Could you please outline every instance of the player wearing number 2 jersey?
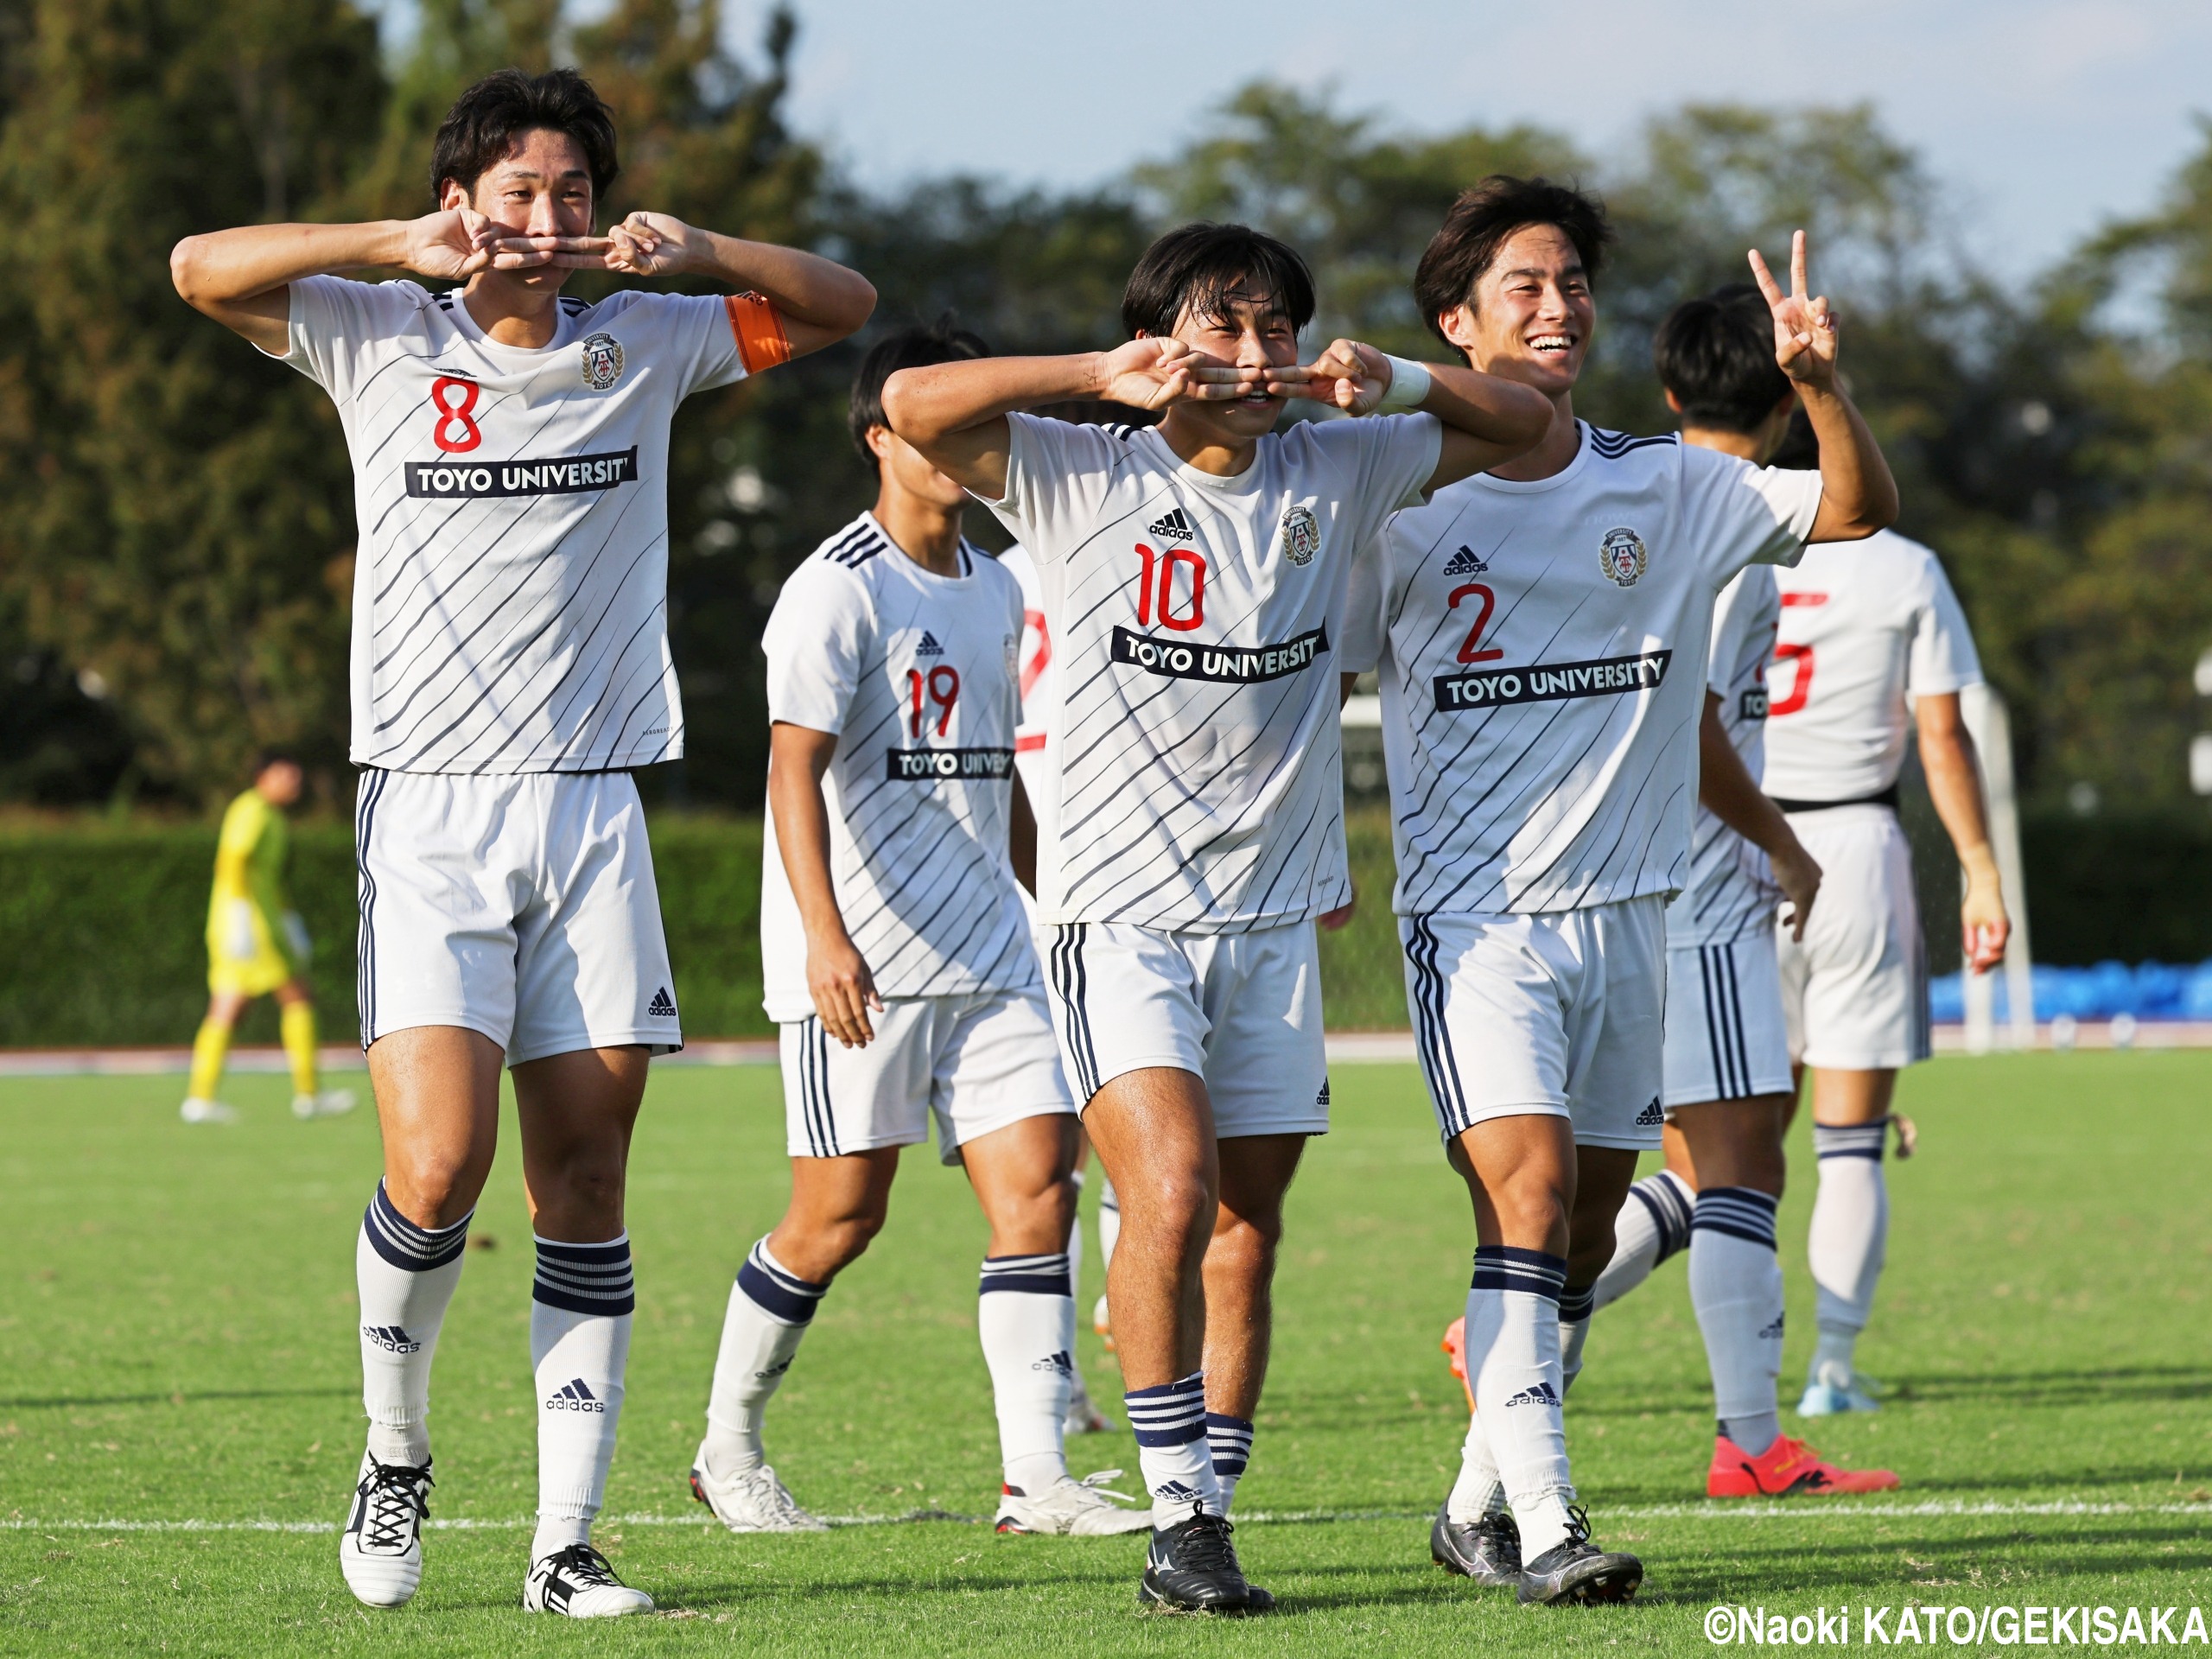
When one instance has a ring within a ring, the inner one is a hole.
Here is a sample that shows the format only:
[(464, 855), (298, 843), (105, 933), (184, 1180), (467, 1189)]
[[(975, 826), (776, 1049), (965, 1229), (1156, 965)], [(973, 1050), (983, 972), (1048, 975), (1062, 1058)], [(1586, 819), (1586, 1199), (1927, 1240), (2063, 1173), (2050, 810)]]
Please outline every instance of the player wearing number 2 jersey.
[[(866, 321), (874, 295), (859, 276), (811, 255), (722, 237), (646, 212), (598, 235), (595, 210), (618, 169), (612, 115), (579, 75), (503, 71), (465, 92), (438, 130), (429, 176), (438, 211), (408, 223), (258, 226), (188, 239), (172, 256), (176, 286), (187, 300), (319, 383), (336, 402), (355, 467), (358, 532), (352, 649), (353, 757), (364, 769), (359, 804), (361, 1023), (387, 1155), (356, 1249), (369, 1440), (340, 1552), (347, 1584), (365, 1603), (397, 1605), (416, 1592), (431, 1474), (427, 1418), (429, 1365), (494, 1147), (502, 1062), (512, 1067), (537, 1249), (531, 1328), (539, 1440), (539, 1519), (522, 1599), (530, 1610), (594, 1618), (651, 1608), (589, 1543), (615, 1440), (634, 1300), (622, 1209), (623, 1169), (650, 1053), (681, 1041), (632, 766), (681, 755), (682, 719), (664, 633), (668, 423), (682, 399), (835, 341)], [(559, 294), (571, 269), (702, 278), (741, 291), (729, 299), (625, 291), (591, 305)], [(461, 284), (446, 291), (343, 280), (331, 273), (383, 266)]]
[[(1058, 670), (1039, 795), (1039, 907), (1049, 989), (1070, 1080), (1122, 1207), (1122, 1236), (1110, 1271), (1115, 1328), (1155, 1525), (1140, 1597), (1181, 1608), (1252, 1613), (1273, 1605), (1242, 1577), (1223, 1517), (1246, 1458), (1267, 1355), (1268, 1294), (1281, 1200), (1306, 1135), (1326, 1126), (1313, 919), (1347, 897), (1337, 747), (1338, 642), (1350, 558), (1392, 511), (1534, 442), (1548, 419), (1541, 398), (1470, 371), (1402, 365), (1348, 340), (1299, 367), (1296, 334), (1314, 310), (1311, 275), (1292, 249), (1243, 226), (1192, 226), (1160, 238), (1132, 273), (1122, 310), (1134, 340), (1110, 353), (953, 364), (901, 372), (885, 389), (892, 428), (990, 505), (1034, 558)], [(1130, 434), (1034, 417), (1023, 409), (1082, 397), (1164, 410), (1159, 427)], [(1294, 394), (1371, 417), (1274, 426)]]
[(1379, 666), (1399, 868), (1396, 893), (1414, 1024), (1438, 1119), (1474, 1202), (1479, 1244), (1465, 1315), (1465, 1365), (1478, 1406), (1457, 1483), (1431, 1536), (1435, 1559), (1538, 1601), (1623, 1600), (1641, 1583), (1640, 1563), (1592, 1547), (1568, 1476), (1560, 1404), (1638, 1153), (1660, 1135), (1666, 900), (1688, 877), (1698, 732), (1713, 597), (1747, 563), (1792, 562), (1808, 539), (1865, 537), (1894, 513), (1895, 491), (1874, 442), (1834, 382), (1835, 333), (1825, 303), (1806, 294), (1802, 238), (1786, 296), (1751, 255), (1770, 304), (1776, 359), (1805, 397), (1821, 441), (1822, 476), (1776, 474), (1712, 450), (1592, 429), (1573, 420), (1572, 391), (1596, 321), (1591, 281), (1609, 233), (1599, 204), (1561, 186), (1495, 177), (1461, 197), (1424, 255), (1414, 285), (1421, 315), (1475, 365), (1544, 391), (1556, 415), (1538, 449), (1400, 515), (1356, 575), (1343, 666)]

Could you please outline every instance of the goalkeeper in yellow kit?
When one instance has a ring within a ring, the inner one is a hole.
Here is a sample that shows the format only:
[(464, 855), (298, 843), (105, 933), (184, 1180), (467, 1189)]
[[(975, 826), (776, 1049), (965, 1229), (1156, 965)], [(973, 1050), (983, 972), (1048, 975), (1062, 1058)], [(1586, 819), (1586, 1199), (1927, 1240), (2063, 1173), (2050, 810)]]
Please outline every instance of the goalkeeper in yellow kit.
[(283, 810), (299, 800), (304, 779), (301, 766), (287, 754), (264, 756), (252, 786), (232, 802), (222, 822), (207, 927), (211, 995), (207, 1013), (195, 1039), (183, 1120), (194, 1123), (232, 1122), (237, 1111), (213, 1097), (237, 1021), (252, 998), (273, 994), (280, 1003), (282, 1036), (295, 1084), (294, 1114), (302, 1118), (345, 1112), (354, 1103), (350, 1090), (318, 1090), (315, 1021), (307, 970), (310, 946), (301, 918), (290, 906), (283, 882), (289, 836)]

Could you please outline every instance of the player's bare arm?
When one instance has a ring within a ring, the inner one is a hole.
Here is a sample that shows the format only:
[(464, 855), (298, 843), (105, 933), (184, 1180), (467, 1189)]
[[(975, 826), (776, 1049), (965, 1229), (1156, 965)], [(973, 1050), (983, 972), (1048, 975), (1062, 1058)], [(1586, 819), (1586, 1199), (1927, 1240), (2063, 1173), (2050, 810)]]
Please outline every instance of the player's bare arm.
[(874, 1034), (868, 1011), (884, 1008), (868, 965), (853, 944), (837, 904), (831, 872), (830, 826), (822, 780), (836, 752), (838, 735), (779, 721), (772, 725), (768, 796), (780, 853), (806, 934), (808, 988), (824, 1029), (847, 1048), (865, 1046)]
[(1721, 697), (1708, 690), (1700, 727), (1699, 803), (1722, 822), (1768, 855), (1776, 879), (1792, 908), (1783, 918), (1794, 940), (1801, 941), (1823, 874), (1779, 810), (1761, 791), (1732, 743), (1720, 718)]
[(1968, 967), (1975, 973), (1989, 972), (2003, 962), (2011, 931), (2000, 876), (1990, 838), (1976, 747), (1963, 719), (1958, 693), (1918, 696), (1915, 707), (1919, 752), (1933, 804), (1952, 842), (1966, 880), (1961, 909), (1962, 949)]
[[(1298, 372), (1306, 377), (1305, 397), (1332, 404), (1356, 416), (1402, 410), (1430, 413), (1445, 427), (1439, 463), (1424, 486), (1428, 493), (1519, 458), (1544, 440), (1554, 414), (1550, 401), (1535, 389), (1464, 365), (1404, 363), (1363, 342), (1340, 338)], [(1407, 399), (1412, 387), (1398, 387), (1399, 397), (1389, 396), (1400, 375), (1418, 370), (1424, 389), (1416, 401)]]
[(1785, 295), (1758, 250), (1749, 251), (1749, 264), (1774, 317), (1777, 362), (1798, 391), (1818, 442), (1823, 497), (1808, 541), (1816, 542), (1859, 540), (1894, 523), (1899, 505), (1896, 483), (1875, 439), (1837, 378), (1840, 323), (1827, 298), (1808, 292), (1806, 235), (1801, 231), (1793, 234), (1789, 291)]

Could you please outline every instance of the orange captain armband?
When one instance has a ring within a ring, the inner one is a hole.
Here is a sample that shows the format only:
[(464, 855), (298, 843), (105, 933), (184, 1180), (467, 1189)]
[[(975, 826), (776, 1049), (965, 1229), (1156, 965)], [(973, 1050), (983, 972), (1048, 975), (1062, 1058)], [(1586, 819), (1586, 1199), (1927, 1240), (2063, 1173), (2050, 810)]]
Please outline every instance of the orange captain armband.
[(756, 292), (749, 292), (727, 297), (724, 302), (741, 362), (749, 375), (790, 361), (793, 352), (781, 317), (769, 300)]

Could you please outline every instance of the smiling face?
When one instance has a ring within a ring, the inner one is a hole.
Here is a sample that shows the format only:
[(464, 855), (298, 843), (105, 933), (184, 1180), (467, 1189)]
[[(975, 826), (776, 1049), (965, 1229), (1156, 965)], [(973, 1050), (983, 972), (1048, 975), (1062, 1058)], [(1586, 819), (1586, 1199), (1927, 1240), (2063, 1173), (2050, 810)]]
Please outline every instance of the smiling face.
[[(446, 211), (469, 207), (515, 235), (588, 237), (593, 232), (595, 207), (591, 175), (583, 147), (565, 133), (538, 127), (522, 133), (502, 160), (479, 176), (473, 191), (464, 191), (456, 180), (446, 181), (440, 206)], [(570, 272), (563, 267), (543, 266), (497, 274), (529, 288), (557, 289)]]
[[(1297, 331), (1292, 321), (1265, 292), (1249, 293), (1239, 283), (1224, 291), (1219, 315), (1203, 316), (1186, 308), (1179, 318), (1173, 334), (1213, 364), (1255, 369), (1289, 367), (1298, 363)], [(1232, 445), (1247, 444), (1273, 429), (1287, 398), (1260, 392), (1234, 400), (1175, 404), (1169, 417)]]
[(1471, 299), (1440, 318), (1445, 334), (1478, 370), (1524, 384), (1555, 397), (1567, 394), (1576, 382), (1595, 328), (1595, 302), (1581, 256), (1566, 233), (1554, 225), (1534, 225), (1517, 230), (1500, 245), (1497, 256), (1477, 282)]

